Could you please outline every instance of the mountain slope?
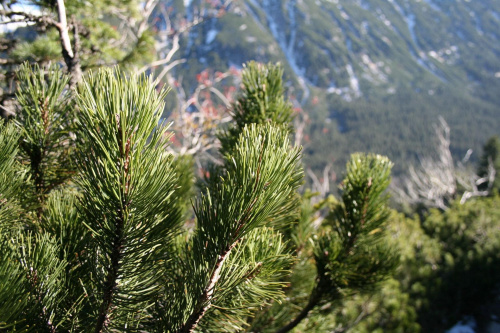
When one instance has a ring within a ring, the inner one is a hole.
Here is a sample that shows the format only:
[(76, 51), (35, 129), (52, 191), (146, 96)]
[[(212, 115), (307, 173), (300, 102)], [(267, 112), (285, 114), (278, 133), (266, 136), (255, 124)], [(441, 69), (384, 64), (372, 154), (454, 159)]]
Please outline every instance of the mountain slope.
[[(295, 95), (311, 120), (305, 144), (310, 163), (317, 168), (327, 163), (343, 165), (348, 152), (355, 150), (371, 151), (387, 154), (397, 162), (396, 171), (404, 169), (406, 164), (417, 160), (418, 155), (427, 154), (432, 147), (432, 125), (440, 114), (451, 124), (454, 153), (461, 155), (469, 148), (478, 149), (489, 136), (500, 133), (500, 0), (469, 1), (465, 0), (241, 0), (233, 2), (229, 14), (205, 22), (192, 32), (184, 43), (183, 54), (189, 61), (177, 70), (193, 73), (207, 67), (219, 70), (251, 60), (282, 62)], [(196, 12), (200, 2), (193, 0), (175, 4), (178, 11), (191, 15)]]

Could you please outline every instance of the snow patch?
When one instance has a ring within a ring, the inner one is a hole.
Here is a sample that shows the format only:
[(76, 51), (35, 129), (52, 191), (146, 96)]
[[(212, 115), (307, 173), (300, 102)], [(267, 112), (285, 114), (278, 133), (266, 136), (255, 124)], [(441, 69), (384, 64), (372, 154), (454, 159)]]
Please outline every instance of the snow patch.
[(429, 5), (429, 7), (435, 11), (440, 12), (442, 11), (440, 7), (435, 4), (434, 1), (430, 0), (424, 0), (425, 3)]
[(366, 2), (362, 0), (358, 2), (358, 6), (365, 10), (368, 10), (366, 11), (370, 10), (370, 5)]
[(363, 21), (361, 24), (361, 34), (365, 35), (368, 34), (369, 30), (369, 22), (367, 21)]
[(453, 46), (435, 51), (429, 51), (428, 53), (429, 57), (433, 58), (442, 63), (444, 63), (448, 65), (453, 65), (457, 62), (460, 57), (460, 55), (458, 52), (458, 47), (453, 45)]
[(296, 56), (294, 49), (296, 42), (296, 29), (297, 31), (295, 15), (296, 0), (289, 0), (286, 5), (288, 15), (289, 27), (289, 39), (287, 40), (284, 27), (280, 23), (276, 21), (274, 14), (279, 12), (276, 8), (280, 3), (270, 0), (263, 0), (261, 6), (257, 0), (250, 0), (251, 4), (265, 13), (269, 29), (285, 55), (290, 66), (296, 75), (299, 83), (304, 92), (304, 94), (301, 102), (305, 103), (309, 97), (310, 93), (305, 76), (304, 69), (300, 68), (297, 62)]
[(357, 77), (354, 72), (353, 68), (351, 64), (348, 64), (346, 68), (347, 72), (349, 76), (350, 87), (352, 90), (354, 94), (354, 97), (359, 97), (361, 96), (361, 92), (359, 86), (359, 81)]
[(466, 318), (458, 323), (453, 327), (444, 333), (476, 333), (477, 324), (474, 318)]
[(415, 15), (411, 14), (407, 16), (406, 15), (405, 20), (406, 22), (413, 42), (416, 44), (417, 44), (417, 40), (415, 32), (415, 26), (416, 24), (415, 19)]
[(345, 37), (345, 41), (346, 47), (350, 54), (351, 52), (352, 54), (352, 42), (350, 38), (346, 36)]
[[(0, 33), (6, 33), (15, 31), (17, 28), (24, 27), (31, 25), (32, 25), (36, 24), (32, 22), (16, 22), (14, 23), (9, 23), (1, 24), (0, 27)], [(15, 17), (14, 15), (13, 19), (17, 19), (16, 15)]]
[(205, 42), (207, 45), (212, 43), (215, 39), (218, 33), (219, 32), (215, 29), (210, 29), (212, 30), (209, 30), (206, 36), (206, 38)]
[(382, 82), (384, 83), (388, 81), (387, 75), (382, 72), (381, 68), (383, 68), (385, 64), (381, 61), (376, 63), (371, 60), (368, 54), (362, 54), (361, 58), (362, 62), (363, 69), (365, 73), (362, 76), (362, 77), (375, 84)]
[[(416, 18), (414, 14), (410, 12), (406, 13), (404, 9), (399, 5), (397, 1), (393, 0), (388, 0), (393, 6), (396, 11), (401, 15), (407, 26), (408, 31), (411, 39), (411, 43), (408, 43), (409, 51), (413, 59), (423, 68), (435, 76), (439, 79), (444, 82), (446, 81), (442, 75), (439, 72), (436, 67), (428, 58), (426, 53), (421, 50), (415, 31), (416, 22)], [(399, 32), (400, 36), (402, 34)]]
[(481, 26), (481, 22), (479, 17), (473, 12), (471, 10), (470, 15), (474, 20), (476, 30), (479, 35), (482, 36), (484, 35), (484, 32)]
[(346, 67), (346, 70), (349, 76), (349, 86), (343, 87), (336, 87), (335, 83), (332, 81), (329, 88), (327, 90), (328, 93), (333, 93), (341, 96), (345, 101), (350, 102), (355, 99), (361, 97), (362, 93), (359, 87), (359, 81), (357, 77), (354, 72), (352, 65), (348, 64)]

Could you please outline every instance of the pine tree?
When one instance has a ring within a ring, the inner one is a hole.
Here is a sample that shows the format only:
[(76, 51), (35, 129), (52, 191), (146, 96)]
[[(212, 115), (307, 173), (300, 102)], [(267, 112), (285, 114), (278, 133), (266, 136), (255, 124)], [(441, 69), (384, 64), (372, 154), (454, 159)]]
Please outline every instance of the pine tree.
[[(480, 189), (486, 189), (489, 187), (490, 192), (496, 191), (496, 192), (500, 191), (500, 175), (499, 177), (500, 169), (500, 139), (496, 136), (489, 139), (486, 143), (483, 148), (483, 153), (479, 162), (478, 168), (477, 172), (479, 177), (485, 178), (484, 183), (480, 185)], [(495, 176), (493, 180), (489, 180), (488, 177), (491, 175)], [(493, 172), (490, 170), (493, 169)]]
[(62, 65), (69, 76), (70, 87), (74, 88), (87, 70), (119, 64), (124, 68), (142, 73), (147, 72), (154, 73), (159, 80), (163, 80), (169, 71), (187, 60), (179, 58), (179, 51), (182, 46), (182, 36), (195, 26), (209, 19), (223, 15), (230, 5), (231, 1), (225, 3), (201, 1), (190, 4), (191, 9), (197, 13), (188, 18), (183, 12), (185, 5), (181, 3), (173, 3), (157, 0), (144, 1), (132, 0), (89, 0), (85, 1), (45, 0), (3, 0), (0, 5), (0, 18), (3, 29), (0, 35), (2, 54), (0, 61), (0, 101), (2, 116), (9, 116), (13, 113), (12, 106), (15, 89), (15, 75), (20, 64), (26, 61), (44, 66), (54, 62)]
[(377, 155), (354, 154), (347, 166), (347, 174), (342, 183), (342, 201), (329, 200), (330, 213), (317, 230), (306, 227), (312, 216), (306, 215), (302, 217), (292, 235), (294, 239), (306, 239), (307, 243), (303, 241), (299, 243), (298, 262), (294, 268), (287, 294), (289, 301), (284, 304), (275, 304), (257, 317), (251, 331), (278, 332), (289, 332), (320, 307), (322, 315), (331, 313), (354, 293), (369, 293), (377, 289), (378, 283), (389, 277), (398, 264), (398, 257), (391, 246), (386, 244), (388, 218), (387, 197), (384, 192), (389, 183), (389, 176), (391, 164), (387, 158)]
[[(284, 99), (280, 67), (249, 64), (244, 73), (245, 88), (235, 110), (235, 125), (221, 135), (223, 162), (205, 183), (198, 198), (191, 199), (192, 172), (187, 159), (176, 159), (164, 150), (169, 141), (168, 126), (161, 119), (166, 91), (157, 92), (154, 82), (142, 76), (128, 75), (116, 69), (101, 70), (88, 76), (73, 95), (61, 88), (67, 81), (57, 69), (23, 68), (18, 96), (22, 110), (17, 121), (18, 132), (12, 123), (0, 126), (0, 142), (0, 219), (0, 330), (35, 332), (103, 332), (130, 331), (153, 332), (238, 331), (261, 326), (262, 330), (289, 331), (318, 307), (337, 302), (355, 292), (370, 290), (393, 270), (395, 259), (383, 242), (385, 224), (388, 218), (384, 191), (388, 184), (391, 164), (385, 157), (357, 154), (352, 157), (343, 186), (342, 203), (331, 203), (332, 212), (319, 229), (308, 224), (307, 209), (300, 213), (298, 190), (303, 174), (300, 164), (300, 148), (292, 148), (290, 142), (291, 107)], [(304, 263), (313, 259), (317, 273), (309, 287), (309, 300), (300, 311), (288, 311), (287, 294), (302, 287), (292, 284)], [(263, 325), (262, 309), (271, 314), (276, 311), (287, 314)], [(192, 200), (195, 223), (186, 223), (186, 201)], [(309, 244), (302, 252), (296, 244)]]
[[(112, 64), (119, 62), (125, 65), (136, 63), (142, 64), (153, 60), (154, 52), (154, 39), (151, 31), (142, 27), (142, 31), (135, 38), (123, 39), (119, 43), (115, 42), (121, 39), (121, 34), (129, 34), (134, 35), (132, 31), (128, 31), (125, 22), (120, 22), (129, 20), (142, 21), (139, 2), (134, 0), (124, 1), (109, 0), (111, 1), (91, 0), (85, 3), (75, 1), (53, 0), (32, 0), (24, 1), (20, 6), (17, 0), (4, 0), (0, 9), (0, 16), (6, 25), (10, 23), (28, 23), (27, 27), (20, 28), (16, 33), (8, 33), (4, 36), (6, 47), (2, 50), (9, 56), (3, 63), (6, 70), (15, 69), (17, 65), (25, 61), (42, 64), (59, 61), (66, 66), (71, 86), (75, 87), (82, 77), (82, 72), (87, 68)], [(29, 28), (31, 24), (35, 29)], [(148, 15), (145, 19), (147, 24)]]

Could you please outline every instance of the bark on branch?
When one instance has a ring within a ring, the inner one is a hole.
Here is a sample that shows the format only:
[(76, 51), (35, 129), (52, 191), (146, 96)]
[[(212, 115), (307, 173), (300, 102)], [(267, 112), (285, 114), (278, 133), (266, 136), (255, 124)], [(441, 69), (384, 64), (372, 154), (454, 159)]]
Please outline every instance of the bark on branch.
[(81, 66), (79, 57), (76, 48), (79, 43), (78, 28), (78, 24), (75, 22), (73, 22), (73, 28), (75, 43), (75, 52), (73, 51), (69, 34), (69, 30), (67, 22), (66, 8), (65, 7), (64, 0), (57, 0), (58, 16), (59, 21), (58, 26), (62, 50), (63, 57), (65, 61), (68, 71), (70, 75), (70, 88), (72, 89), (76, 88), (77, 83), (81, 80), (82, 74)]
[(219, 257), (215, 266), (215, 268), (211, 275), (207, 285), (202, 294), (193, 312), (188, 319), (182, 328), (178, 330), (178, 333), (190, 333), (194, 331), (199, 322), (203, 317), (211, 306), (211, 300), (212, 300), (216, 284), (218, 283), (223, 266), (224, 263), (230, 254), (232, 250), (237, 243), (236, 241), (226, 249)]
[(0, 16), (9, 18), (9, 20), (0, 22), (0, 24), (6, 24), (24, 22), (28, 23), (30, 22), (39, 24), (43, 27), (50, 26), (60, 29), (60, 24), (50, 16), (46, 15), (36, 15), (21, 11), (12, 11), (0, 10)]

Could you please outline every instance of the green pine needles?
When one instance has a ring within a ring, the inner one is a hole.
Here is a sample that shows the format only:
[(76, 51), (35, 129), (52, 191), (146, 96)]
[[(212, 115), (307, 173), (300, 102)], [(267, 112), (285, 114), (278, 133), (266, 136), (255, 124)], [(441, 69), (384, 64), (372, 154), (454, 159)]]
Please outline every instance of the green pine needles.
[(20, 135), (13, 123), (6, 124), (0, 120), (0, 232), (5, 232), (12, 228), (17, 228), (16, 218), (21, 212), (20, 202), (22, 181), (23, 176), (23, 170), (20, 165), (16, 162), (16, 157), (18, 153), (18, 143)]
[[(320, 306), (338, 301), (354, 292), (367, 291), (391, 273), (395, 265), (394, 257), (384, 245), (384, 225), (388, 218), (384, 191), (388, 184), (391, 163), (384, 157), (355, 155), (349, 165), (341, 202), (332, 206), (332, 212), (321, 226), (309, 224), (310, 206), (302, 204), (298, 191), (303, 179), (299, 148), (290, 145), (291, 106), (283, 97), (282, 72), (278, 66), (252, 64), (243, 71), (244, 90), (234, 109), (235, 124), (221, 134), (223, 163), (206, 183), (197, 198), (193, 198), (193, 172), (189, 157), (174, 157), (164, 149), (169, 140), (168, 127), (161, 119), (166, 91), (157, 92), (155, 82), (142, 76), (127, 75), (116, 69), (107, 69), (88, 76), (73, 95), (65, 88), (68, 82), (57, 68), (21, 68), (18, 97), (20, 109), (15, 123), (0, 123), (0, 332), (185, 332), (290, 331)], [(307, 271), (306, 283), (295, 283)], [(304, 296), (292, 300), (290, 296), (297, 292)], [(316, 268), (306, 270), (312, 262)]]
[(89, 298), (92, 303), (93, 313), (88, 318), (95, 332), (102, 332), (111, 327), (124, 330), (130, 324), (140, 322), (159, 291), (159, 274), (154, 274), (167, 253), (166, 247), (172, 240), (182, 221), (175, 202), (175, 174), (172, 170), (172, 157), (165, 153), (166, 129), (159, 120), (163, 109), (163, 92), (158, 95), (152, 82), (148, 79), (135, 77), (127, 78), (119, 71), (103, 70), (96, 75), (91, 75), (79, 89), (80, 124), (85, 147), (78, 156), (77, 164), (80, 172), (77, 183), (81, 189), (81, 210), (85, 217), (84, 222), (92, 234), (89, 245), (94, 265), (88, 268), (92, 271), (91, 285), (94, 292)]
[(73, 154), (76, 142), (75, 111), (71, 94), (66, 88), (69, 80), (57, 66), (52, 66), (45, 70), (36, 65), (32, 68), (26, 63), (20, 66), (18, 73), (19, 81), (17, 100), (20, 106), (16, 119), (21, 135), (21, 142), (20, 146), (24, 163), (28, 164), (39, 208), (42, 209), (46, 197), (51, 190), (69, 180), (75, 173)]
[(218, 136), (222, 146), (221, 152), (229, 151), (235, 145), (240, 133), (242, 132), (246, 125), (253, 123), (258, 124), (268, 122), (285, 125), (291, 130), (291, 122), (293, 119), (293, 111), (292, 104), (284, 98), (284, 90), (282, 78), (283, 74), (283, 70), (280, 66), (270, 65), (265, 65), (254, 62), (250, 62), (243, 67), (242, 78), (243, 91), (233, 107), (232, 114), (233, 122), (227, 130), (221, 132)]
[[(191, 332), (208, 310), (215, 308), (220, 312), (233, 318), (229, 323), (232, 331), (245, 323), (238, 320), (269, 301), (283, 297), (281, 290), (283, 283), (280, 279), (284, 277), (292, 259), (284, 246), (280, 234), (272, 230), (273, 224), (268, 221), (278, 213), (287, 214), (280, 209), (301, 184), (302, 172), (298, 167), (299, 153), (298, 149), (290, 149), (287, 132), (281, 128), (268, 125), (253, 125), (245, 128), (240, 136), (233, 156), (227, 156), (225, 163), (225, 174), (219, 180), (218, 185), (205, 193), (194, 208), (198, 223), (191, 244), (187, 245), (191, 250), (186, 252), (191, 258), (186, 263), (185, 269), (191, 277), (181, 282), (180, 293), (187, 288), (188, 296), (184, 304), (165, 306), (177, 312), (181, 309), (186, 309), (187, 320), (180, 325), (180, 332)], [(219, 318), (216, 327), (222, 329), (225, 325)]]

